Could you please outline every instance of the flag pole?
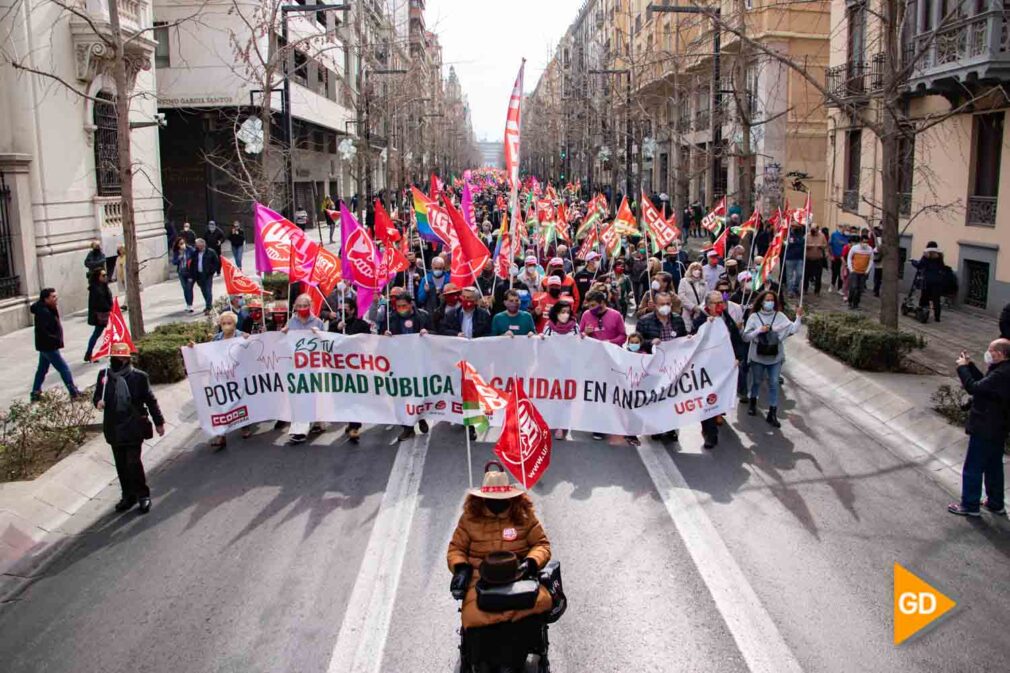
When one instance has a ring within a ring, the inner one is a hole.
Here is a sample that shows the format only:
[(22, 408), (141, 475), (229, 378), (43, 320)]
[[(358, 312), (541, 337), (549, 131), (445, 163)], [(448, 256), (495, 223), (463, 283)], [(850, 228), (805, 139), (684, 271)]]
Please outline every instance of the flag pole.
[[(467, 471), (469, 483), (469, 486), (472, 490), (473, 486), (472, 460), (470, 434), (470, 426), (464, 425), (464, 433), (466, 437), (467, 465)], [(461, 367), (462, 378), (461, 391), (466, 390), (466, 371), (465, 367)]]
[[(524, 491), (528, 491), (527, 482), (527, 476), (525, 468), (525, 461), (520, 432), (519, 437), (517, 437), (518, 449), (519, 453), (523, 487)], [(518, 427), (518, 387), (522, 385), (521, 381), (517, 376), (515, 379), (515, 385), (513, 388), (512, 395), (515, 402), (516, 418), (516, 422)]]
[[(804, 212), (804, 236), (803, 259), (801, 273), (801, 280), (798, 307), (802, 308), (803, 305), (806, 283), (807, 251), (809, 246), (807, 244), (807, 238), (810, 234), (809, 230), (811, 218), (807, 207), (805, 205)], [(809, 191), (808, 196), (807, 205), (809, 205)]]

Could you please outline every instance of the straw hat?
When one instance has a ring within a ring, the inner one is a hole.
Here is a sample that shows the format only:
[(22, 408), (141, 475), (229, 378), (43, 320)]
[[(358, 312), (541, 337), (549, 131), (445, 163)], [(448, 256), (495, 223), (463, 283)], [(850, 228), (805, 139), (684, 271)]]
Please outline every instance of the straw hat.
[[(504, 470), (502, 464), (496, 461), (489, 461), (485, 466), (485, 471), (482, 487), (469, 489), (467, 493), (481, 498), (501, 500), (510, 499), (523, 494), (525, 490), (510, 483), (508, 475)], [(498, 471), (493, 471), (489, 468), (497, 466)]]
[(110, 348), (110, 357), (130, 357), (131, 353), (129, 345), (123, 342), (114, 342)]

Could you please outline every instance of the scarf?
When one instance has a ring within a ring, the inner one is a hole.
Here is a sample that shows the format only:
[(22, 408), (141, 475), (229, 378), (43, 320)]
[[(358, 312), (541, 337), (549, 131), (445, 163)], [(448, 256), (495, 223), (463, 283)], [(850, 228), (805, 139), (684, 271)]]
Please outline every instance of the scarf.
[(114, 410), (118, 413), (123, 414), (130, 412), (132, 401), (126, 378), (133, 370), (131, 365), (127, 364), (116, 372), (110, 367), (107, 371), (108, 375), (107, 384), (114, 386), (115, 402)]
[(556, 323), (552, 321), (549, 323), (552, 333), (557, 334), (569, 334), (573, 332), (577, 329), (578, 323), (573, 319), (569, 319), (568, 323)]

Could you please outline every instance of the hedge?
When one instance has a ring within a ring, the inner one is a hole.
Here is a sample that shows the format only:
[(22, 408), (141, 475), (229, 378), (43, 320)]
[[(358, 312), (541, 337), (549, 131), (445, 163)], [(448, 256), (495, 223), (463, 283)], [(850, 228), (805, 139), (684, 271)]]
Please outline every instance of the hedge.
[(135, 365), (149, 375), (151, 383), (159, 384), (180, 381), (186, 377), (184, 363), (180, 349), (191, 340), (198, 343), (209, 341), (216, 330), (209, 320), (176, 322), (160, 325), (147, 335), (136, 342), (138, 352)]
[(284, 300), (288, 299), (289, 283), (289, 278), (287, 274), (281, 273), (270, 273), (263, 276), (263, 287), (265, 291), (271, 292), (273, 300)]
[(75, 401), (61, 390), (44, 391), (36, 403), (18, 399), (4, 412), (0, 414), (0, 482), (30, 479), (42, 474), (50, 467), (81, 445), (85, 441), (89, 424), (93, 421), (94, 413), (90, 388), (83, 397)]
[(914, 349), (925, 347), (925, 341), (918, 335), (898, 330), (890, 330), (877, 322), (862, 315), (847, 313), (818, 313), (807, 316), (808, 339), (811, 345), (840, 359), (858, 369), (873, 371), (902, 371), (903, 358)]

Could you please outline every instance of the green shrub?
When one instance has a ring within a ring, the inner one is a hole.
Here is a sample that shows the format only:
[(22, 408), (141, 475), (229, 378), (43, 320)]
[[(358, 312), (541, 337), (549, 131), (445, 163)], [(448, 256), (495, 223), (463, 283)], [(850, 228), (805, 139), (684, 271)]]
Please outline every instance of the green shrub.
[(263, 287), (265, 291), (272, 293), (274, 300), (284, 300), (288, 299), (289, 283), (289, 278), (287, 274), (283, 273), (271, 273), (263, 275)]
[(87, 436), (87, 428), (94, 416), (90, 390), (78, 401), (71, 400), (67, 394), (59, 389), (42, 393), (39, 402), (31, 403), (24, 400), (15, 401), (5, 413), (0, 414), (0, 481), (7, 481), (28, 479), (39, 475), (83, 443)]
[(148, 374), (152, 384), (174, 383), (186, 378), (184, 363), (180, 349), (191, 341), (198, 343), (210, 341), (215, 331), (210, 321), (197, 321), (168, 323), (160, 326), (136, 342), (138, 352), (135, 358), (136, 366)]
[(907, 332), (885, 328), (876, 321), (861, 315), (844, 313), (819, 313), (807, 316), (808, 339), (811, 345), (840, 359), (858, 369), (873, 371), (901, 371), (903, 358), (914, 349), (924, 347), (925, 343), (920, 336)]

